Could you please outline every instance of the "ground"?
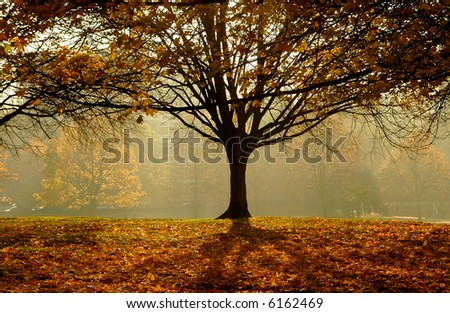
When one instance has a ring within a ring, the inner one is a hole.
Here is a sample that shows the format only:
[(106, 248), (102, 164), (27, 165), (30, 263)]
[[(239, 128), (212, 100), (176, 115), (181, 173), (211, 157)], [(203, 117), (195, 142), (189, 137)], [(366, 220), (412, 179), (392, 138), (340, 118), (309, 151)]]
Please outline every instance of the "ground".
[(409, 222), (301, 218), (253, 218), (241, 221), (216, 220), (128, 220), (90, 218), (0, 218), (0, 292), (450, 292), (450, 225)]

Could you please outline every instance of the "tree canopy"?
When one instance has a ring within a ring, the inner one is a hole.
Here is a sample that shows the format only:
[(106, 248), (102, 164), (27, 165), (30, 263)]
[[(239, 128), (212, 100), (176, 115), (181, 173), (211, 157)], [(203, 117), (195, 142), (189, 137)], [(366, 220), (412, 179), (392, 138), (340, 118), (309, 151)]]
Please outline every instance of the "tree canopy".
[(205, 4), (176, 5), (166, 2), (156, 5), (148, 5), (143, 1), (114, 2), (81, 0), (68, 2), (14, 0), (1, 5), (0, 61), (1, 73), (0, 123), (3, 144), (16, 144), (17, 138), (24, 139), (29, 131), (47, 133), (59, 125), (67, 123), (84, 123), (88, 126), (93, 116), (108, 116), (117, 120), (132, 118), (141, 123), (143, 116), (167, 111), (187, 127), (212, 140), (224, 144), (230, 165), (231, 193), (229, 208), (222, 217), (245, 217), (250, 215), (247, 208), (245, 176), (247, 159), (255, 149), (310, 132), (336, 113), (345, 113), (372, 121), (392, 143), (404, 142), (409, 136), (426, 143), (447, 113), (450, 40), (449, 31), (449, 6), (444, 2), (393, 3), (382, 1), (289, 1), (275, 0), (253, 1), (222, 1)]

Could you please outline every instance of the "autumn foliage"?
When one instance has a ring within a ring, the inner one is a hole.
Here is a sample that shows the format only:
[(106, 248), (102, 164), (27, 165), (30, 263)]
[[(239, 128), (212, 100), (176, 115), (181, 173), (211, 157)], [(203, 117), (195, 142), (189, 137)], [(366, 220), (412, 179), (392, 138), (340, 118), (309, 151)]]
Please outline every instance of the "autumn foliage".
[(147, 5), (145, 1), (59, 1), (11, 0), (0, 6), (0, 15), (6, 17), (0, 23), (0, 88), (4, 96), (0, 96), (0, 121), (0, 143), (15, 149), (21, 141), (26, 143), (30, 136), (42, 136), (41, 129), (51, 137), (60, 125), (84, 122), (84, 127), (89, 127), (94, 117), (102, 116), (115, 121), (134, 120), (141, 124), (145, 115), (168, 114), (199, 134), (224, 146), (230, 166), (230, 200), (228, 208), (220, 217), (233, 218), (249, 217), (246, 189), (246, 166), (250, 156), (256, 149), (310, 133), (338, 114), (360, 117), (375, 125), (382, 135), (395, 144), (406, 138), (420, 138), (416, 145), (427, 145), (436, 133), (439, 123), (446, 120), (449, 95), (448, 79), (450, 72), (448, 19), (449, 11), (447, 2), (415, 1), (411, 3), (376, 1), (301, 1), (270, 0), (258, 1), (206, 1), (210, 4), (173, 5), (166, 1), (164, 5)]
[(7, 292), (450, 292), (449, 265), (450, 225), (443, 225), (407, 222), (286, 218), (259, 218), (232, 222), (228, 220), (215, 221), (209, 220), (186, 221), (168, 220), (125, 220), (44, 218), (40, 219), (0, 219), (0, 292)]

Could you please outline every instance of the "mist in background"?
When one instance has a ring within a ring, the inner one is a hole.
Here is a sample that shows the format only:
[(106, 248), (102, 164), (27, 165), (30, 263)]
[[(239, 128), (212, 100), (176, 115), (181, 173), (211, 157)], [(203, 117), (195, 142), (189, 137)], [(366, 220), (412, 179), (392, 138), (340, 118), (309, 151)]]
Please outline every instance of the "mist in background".
[[(144, 122), (141, 131), (131, 133), (120, 132), (105, 143), (105, 139), (94, 144), (97, 148), (84, 145), (78, 147), (75, 139), (63, 134), (56, 138), (41, 144), (39, 151), (23, 150), (17, 156), (4, 151), (1, 161), (4, 169), (0, 178), (1, 195), (0, 217), (39, 216), (94, 216), (120, 218), (215, 218), (225, 210), (229, 199), (229, 172), (225, 153), (219, 145), (207, 141), (182, 129), (175, 122), (161, 118), (152, 118)], [(428, 149), (415, 152), (395, 148), (376, 138), (368, 126), (352, 121), (340, 121), (309, 136), (257, 150), (247, 169), (247, 190), (250, 213), (254, 216), (280, 216), (346, 218), (393, 218), (441, 222), (450, 220), (450, 139), (438, 138)], [(339, 151), (331, 152), (327, 144), (337, 143)]]

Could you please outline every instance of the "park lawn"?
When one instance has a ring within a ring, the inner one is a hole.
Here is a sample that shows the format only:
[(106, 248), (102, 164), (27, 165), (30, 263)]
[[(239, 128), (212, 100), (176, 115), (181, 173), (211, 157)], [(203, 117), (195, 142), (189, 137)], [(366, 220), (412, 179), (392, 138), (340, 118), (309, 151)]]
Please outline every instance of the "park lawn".
[(237, 222), (226, 220), (125, 220), (94, 218), (22, 218), (0, 219), (0, 292), (7, 292), (450, 292), (450, 225), (406, 222), (301, 218), (263, 217)]

